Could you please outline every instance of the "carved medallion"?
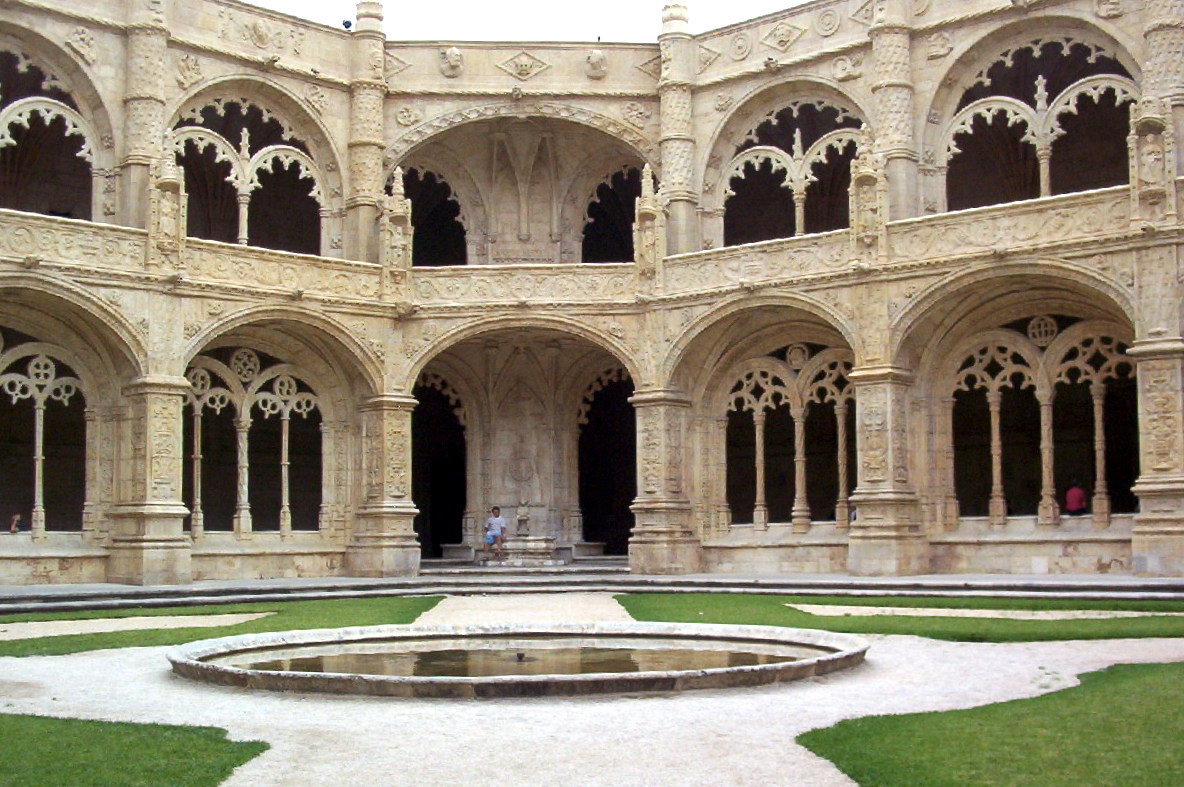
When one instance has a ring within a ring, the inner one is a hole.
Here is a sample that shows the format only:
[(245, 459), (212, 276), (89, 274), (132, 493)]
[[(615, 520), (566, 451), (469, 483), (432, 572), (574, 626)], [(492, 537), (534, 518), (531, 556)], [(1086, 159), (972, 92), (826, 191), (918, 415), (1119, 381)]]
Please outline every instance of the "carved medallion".
[(730, 46), (730, 54), (733, 59), (738, 61), (746, 58), (751, 51), (752, 44), (750, 38), (747, 33), (737, 33), (732, 39)]
[(841, 16), (835, 9), (824, 9), (814, 21), (814, 26), (819, 35), (826, 37), (833, 35), (839, 29), (841, 22)]

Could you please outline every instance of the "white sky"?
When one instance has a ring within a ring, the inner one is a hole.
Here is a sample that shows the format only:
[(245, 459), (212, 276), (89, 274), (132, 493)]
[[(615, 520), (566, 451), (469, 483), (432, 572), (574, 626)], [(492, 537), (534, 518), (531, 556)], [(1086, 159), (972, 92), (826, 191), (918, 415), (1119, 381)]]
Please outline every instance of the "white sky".
[[(595, 41), (598, 36), (605, 42), (655, 42), (661, 26), (661, 8), (668, 0), (508, 0), (386, 0), (383, 5), (386, 36), (392, 40), (554, 41)], [(699, 33), (802, 4), (806, 0), (682, 0), (688, 8), (691, 32)], [(246, 0), (252, 4), (337, 27), (343, 20), (356, 18), (355, 0)]]

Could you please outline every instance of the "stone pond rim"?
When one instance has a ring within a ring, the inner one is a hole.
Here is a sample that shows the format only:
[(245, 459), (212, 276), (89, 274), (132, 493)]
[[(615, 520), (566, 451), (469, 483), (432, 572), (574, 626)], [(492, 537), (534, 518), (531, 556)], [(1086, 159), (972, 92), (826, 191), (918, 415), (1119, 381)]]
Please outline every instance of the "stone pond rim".
[[(213, 684), (280, 691), (352, 694), (413, 698), (482, 698), (580, 695), (718, 689), (793, 681), (826, 674), (863, 663), (869, 643), (855, 636), (825, 631), (764, 626), (657, 623), (596, 623), (588, 624), (498, 624), (455, 626), (375, 626), (260, 633), (196, 641), (176, 647), (167, 654), (175, 674)], [(518, 636), (584, 640), (597, 637), (712, 641), (727, 649), (738, 644), (750, 644), (817, 648), (824, 653), (795, 661), (739, 667), (621, 673), (471, 677), (394, 676), (243, 669), (213, 661), (239, 654), (305, 646), (415, 640), (514, 638)]]

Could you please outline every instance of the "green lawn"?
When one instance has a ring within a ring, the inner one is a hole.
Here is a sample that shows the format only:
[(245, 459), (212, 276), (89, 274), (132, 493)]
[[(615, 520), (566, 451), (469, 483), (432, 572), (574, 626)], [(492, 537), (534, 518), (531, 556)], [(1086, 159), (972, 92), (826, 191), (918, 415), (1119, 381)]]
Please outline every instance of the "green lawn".
[(1062, 786), (1111, 785), (1159, 787), (1184, 784), (1184, 757), (1180, 756), (1184, 730), (1184, 664), (1156, 664), (1148, 665), (1120, 665), (1082, 676), (1082, 685), (1031, 699), (994, 704), (966, 710), (853, 719), (799, 736), (797, 742), (835, 764), (863, 787), (916, 787), (1002, 785)]
[(265, 742), (229, 742), (224, 731), (216, 728), (105, 722), (0, 714), (0, 785), (43, 787), (47, 785), (78, 787), (162, 787), (204, 787), (220, 784), (236, 768), (269, 748)]
[(35, 620), (68, 620), (169, 615), (201, 615), (249, 612), (272, 612), (276, 614), (238, 625), (208, 628), (185, 628), (69, 635), (22, 640), (0, 641), (0, 656), (56, 655), (96, 649), (170, 645), (202, 639), (256, 632), (409, 623), (439, 602), (439, 597), (399, 597), (251, 603), (192, 607), (140, 608), (54, 613), (34, 613), (0, 616), (0, 629), (5, 623)]
[(1184, 617), (1148, 617), (1117, 619), (1038, 621), (973, 618), (951, 618), (904, 616), (816, 616), (793, 609), (785, 604), (835, 604), (842, 605), (1050, 610), (1067, 609), (1104, 609), (1161, 612), (1184, 612), (1184, 602), (1134, 601), (1091, 601), (1044, 599), (897, 597), (839, 597), (693, 593), (681, 594), (660, 593), (616, 596), (629, 612), (637, 620), (770, 625), (817, 629), (860, 634), (906, 634), (946, 640), (977, 642), (1013, 642), (1119, 638), (1184, 637)]

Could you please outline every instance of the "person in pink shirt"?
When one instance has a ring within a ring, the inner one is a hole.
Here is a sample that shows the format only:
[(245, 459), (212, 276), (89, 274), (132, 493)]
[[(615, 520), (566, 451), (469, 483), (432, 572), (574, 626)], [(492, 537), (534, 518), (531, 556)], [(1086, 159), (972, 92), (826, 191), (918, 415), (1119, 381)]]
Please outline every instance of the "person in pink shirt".
[(1087, 497), (1085, 492), (1077, 480), (1074, 480), (1065, 493), (1065, 513), (1073, 516), (1085, 514), (1087, 509)]

